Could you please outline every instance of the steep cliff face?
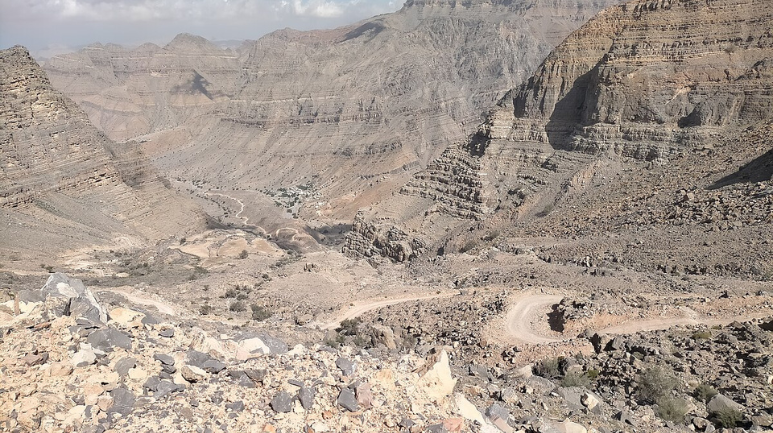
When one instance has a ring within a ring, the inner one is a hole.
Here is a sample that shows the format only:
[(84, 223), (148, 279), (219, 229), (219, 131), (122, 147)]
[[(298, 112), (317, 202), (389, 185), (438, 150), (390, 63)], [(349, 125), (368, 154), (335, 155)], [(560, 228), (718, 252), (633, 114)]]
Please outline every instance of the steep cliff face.
[(502, 110), (491, 118), (482, 131), (487, 137), (547, 142), (557, 149), (577, 150), (589, 153), (613, 152), (620, 155), (639, 159), (664, 161), (684, 150), (714, 141), (724, 128), (748, 125), (770, 117), (771, 99), (770, 58), (773, 54), (773, 37), (769, 29), (773, 14), (765, 1), (706, 2), (682, 0), (665, 1), (634, 1), (604, 11), (572, 35), (551, 54), (527, 83), (503, 99), (500, 104)]
[[(114, 51), (112, 47), (99, 47), (48, 62), (54, 84), (86, 107), (90, 115), (110, 137), (121, 139), (150, 132), (143, 146), (163, 172), (182, 180), (202, 180), (211, 188), (263, 191), (313, 183), (322, 197), (297, 213), (304, 220), (321, 219), (323, 224), (349, 223), (358, 209), (390, 196), (445, 149), (448, 143), (463, 141), (480, 123), (481, 115), (539, 64), (549, 50), (601, 8), (617, 0), (592, 1), (556, 0), (522, 0), (518, 1), (408, 2), (402, 10), (338, 29), (306, 32), (282, 30), (244, 44), (237, 53), (207, 48), (204, 43), (170, 44), (163, 48), (148, 46), (135, 50)], [(194, 71), (203, 77), (210, 99), (202, 92), (172, 92), (173, 87), (191, 89)], [(96, 82), (89, 62), (110, 65), (109, 78)], [(92, 58), (109, 54), (109, 61), (88, 60), (78, 67), (80, 57)]]
[(203, 227), (203, 218), (188, 201), (178, 198), (165, 187), (136, 144), (116, 145), (92, 126), (77, 105), (52, 88), (44, 72), (23, 47), (0, 51), (0, 183), (0, 209), (9, 222), (1, 226), (2, 248), (42, 250), (53, 252), (93, 243), (106, 242), (121, 236), (133, 236), (140, 240), (154, 240)]
[[(388, 224), (407, 231), (427, 245), (426, 251), (461, 247), (455, 239), (466, 226), (473, 230), (487, 220), (489, 227), (503, 221), (516, 222), (525, 232), (588, 233), (589, 226), (563, 218), (555, 227), (556, 219), (547, 217), (557, 208), (578, 221), (590, 220), (582, 215), (597, 215), (601, 207), (609, 210), (608, 220), (630, 209), (629, 196), (649, 196), (651, 188), (637, 177), (648, 162), (668, 165), (680, 161), (673, 169), (683, 183), (660, 186), (671, 195), (688, 185), (708, 189), (731, 183), (709, 185), (707, 180), (723, 172), (729, 178), (767, 182), (771, 174), (766, 168), (768, 146), (751, 140), (741, 132), (767, 124), (771, 119), (773, 76), (770, 68), (773, 55), (773, 37), (770, 32), (773, 14), (765, 0), (734, 0), (722, 1), (633, 1), (606, 9), (572, 34), (553, 51), (525, 84), (508, 92), (466, 144), (455, 144), (402, 188), (401, 195), (378, 206), (360, 218), (366, 222), (388, 213)], [(736, 182), (724, 193), (705, 194), (710, 202), (718, 197), (732, 197), (732, 209), (755, 209), (751, 221), (765, 221), (758, 217), (769, 208), (755, 197), (758, 187)], [(729, 174), (718, 160), (734, 151), (741, 160), (752, 160), (743, 173)], [(689, 209), (693, 223), (739, 212)], [(603, 188), (610, 179), (635, 185), (629, 192)], [(640, 214), (661, 215), (651, 208), (627, 219), (644, 225), (648, 220)], [(441, 230), (427, 230), (428, 224), (440, 214), (446, 215)], [(652, 217), (658, 227), (671, 225), (667, 218)], [(622, 224), (608, 230), (634, 230), (636, 226)], [(685, 169), (686, 156), (701, 169)], [(361, 240), (362, 234), (354, 232), (349, 237)], [(594, 225), (608, 227), (595, 217)], [(418, 199), (431, 198), (435, 203)]]

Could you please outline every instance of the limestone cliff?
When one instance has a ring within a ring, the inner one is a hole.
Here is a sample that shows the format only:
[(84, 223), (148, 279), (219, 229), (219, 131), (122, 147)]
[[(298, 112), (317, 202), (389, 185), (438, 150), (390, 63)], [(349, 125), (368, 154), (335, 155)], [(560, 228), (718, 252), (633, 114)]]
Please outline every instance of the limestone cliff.
[(119, 145), (112, 142), (90, 124), (84, 112), (74, 103), (52, 88), (44, 72), (24, 48), (19, 46), (0, 52), (0, 183), (0, 210), (8, 222), (0, 227), (3, 248), (26, 249), (51, 252), (83, 245), (108, 241), (121, 236), (132, 236), (139, 240), (148, 239), (154, 240), (203, 226), (203, 218), (191, 203), (177, 197), (165, 186), (135, 143)]
[(491, 117), (481, 132), (489, 138), (503, 138), (516, 141), (533, 140), (549, 143), (552, 147), (594, 153), (612, 152), (637, 159), (664, 161), (685, 149), (711, 143), (724, 128), (741, 127), (769, 118), (773, 100), (770, 96), (773, 41), (769, 28), (773, 15), (766, 1), (740, 1), (704, 2), (681, 0), (633, 1), (604, 11), (572, 35), (551, 53), (525, 85), (513, 91), (500, 102), (500, 111)]
[[(427, 251), (460, 245), (456, 239), (463, 228), (481, 225), (469, 220), (516, 221), (523, 225), (548, 230), (540, 221), (560, 205), (571, 215), (594, 215), (599, 209), (579, 207), (589, 203), (622, 212), (625, 196), (593, 197), (610, 176), (620, 181), (634, 179), (641, 160), (666, 164), (700, 151), (699, 167), (715, 167), (720, 154), (711, 150), (719, 146), (736, 148), (739, 157), (766, 159), (763, 155), (770, 147), (749, 145), (742, 131), (771, 121), (773, 38), (770, 33), (773, 15), (765, 0), (709, 2), (684, 0), (634, 1), (608, 8), (572, 34), (549, 55), (528, 81), (506, 94), (467, 143), (455, 144), (401, 189), (401, 195), (376, 207), (361, 219), (366, 222), (388, 213), (388, 224), (410, 232), (428, 245)], [(742, 207), (749, 203), (734, 198), (748, 196), (758, 187), (744, 187), (725, 194)], [(763, 169), (748, 177), (769, 180), (770, 172)], [(566, 233), (569, 223), (564, 220), (560, 226), (548, 229)], [(353, 230), (351, 238), (361, 243), (363, 234)], [(685, 184), (706, 182), (686, 175)], [(641, 195), (646, 195), (647, 186), (636, 181)], [(588, 230), (580, 224), (572, 228), (578, 232)], [(427, 230), (439, 222), (441, 229)]]
[[(103, 45), (89, 48), (77, 54), (57, 57), (46, 64), (55, 85), (83, 105), (91, 117), (109, 136), (119, 140), (142, 134), (144, 148), (163, 172), (176, 179), (205, 181), (208, 188), (265, 191), (311, 183), (322, 197), (297, 212), (301, 220), (333, 225), (350, 222), (357, 210), (396, 193), (409, 178), (442, 153), (448, 143), (461, 141), (481, 123), (481, 113), (494, 105), (509, 89), (523, 81), (553, 47), (601, 8), (618, 0), (589, 1), (559, 0), (522, 0), (516, 1), (408, 2), (401, 10), (337, 29), (304, 32), (285, 29), (244, 44), (237, 52), (215, 49), (191, 36), (177, 38), (186, 44), (172, 43), (164, 47), (144, 46), (132, 51)], [(211, 99), (196, 86), (196, 73)], [(112, 65), (92, 72), (91, 64)], [(96, 59), (105, 55), (110, 61)]]

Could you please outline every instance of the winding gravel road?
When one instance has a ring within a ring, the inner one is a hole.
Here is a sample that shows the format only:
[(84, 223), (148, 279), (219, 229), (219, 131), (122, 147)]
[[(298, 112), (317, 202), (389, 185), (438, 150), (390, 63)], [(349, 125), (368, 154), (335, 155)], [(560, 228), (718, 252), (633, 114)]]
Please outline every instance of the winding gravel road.
[(377, 300), (370, 300), (355, 302), (354, 305), (345, 308), (337, 314), (337, 316), (327, 323), (319, 324), (321, 329), (334, 329), (340, 326), (341, 321), (352, 319), (361, 315), (367, 312), (388, 306), (418, 300), (425, 300), (452, 297), (459, 293), (458, 292), (445, 292), (414, 296), (387, 299)]

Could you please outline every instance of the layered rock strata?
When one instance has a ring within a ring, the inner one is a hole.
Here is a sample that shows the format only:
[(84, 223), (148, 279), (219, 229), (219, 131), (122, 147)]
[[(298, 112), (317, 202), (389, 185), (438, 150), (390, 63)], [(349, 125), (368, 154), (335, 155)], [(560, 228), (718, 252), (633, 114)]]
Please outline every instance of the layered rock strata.
[[(3, 246), (19, 248), (42, 246), (46, 232), (62, 228), (54, 237), (71, 235), (92, 241), (111, 239), (122, 234), (131, 234), (147, 239), (157, 239), (188, 230), (203, 227), (203, 218), (191, 203), (174, 196), (148, 162), (136, 144), (116, 145), (90, 124), (85, 114), (70, 100), (52, 88), (44, 72), (22, 46), (0, 52), (0, 200), (0, 209), (12, 224), (2, 225)], [(51, 244), (50, 250), (59, 249)]]
[[(465, 146), (454, 145), (401, 189), (401, 197), (377, 206), (372, 214), (391, 214), (391, 225), (416, 232), (434, 252), (463, 226), (475, 226), (465, 220), (488, 220), (493, 213), (498, 219), (537, 222), (563, 203), (576, 214), (572, 202), (605, 182), (606, 176), (635, 179), (636, 160), (666, 163), (698, 151), (705, 155), (705, 167), (714, 166), (712, 148), (719, 146), (736, 146), (745, 155), (764, 154), (767, 144), (754, 151), (738, 144), (740, 131), (760, 125), (770, 120), (773, 42), (768, 31), (773, 15), (764, 1), (737, 1), (721, 2), (669, 1), (633, 1), (606, 9), (568, 37), (548, 57), (525, 84), (508, 92)], [(673, 218), (695, 220), (715, 218), (701, 210), (675, 210)], [(424, 230), (437, 212), (447, 215), (442, 233)], [(417, 218), (420, 205), (415, 197), (430, 198), (438, 203), (423, 202), (425, 218)], [(403, 215), (389, 210), (399, 206), (398, 201), (411, 203)], [(762, 155), (754, 167), (769, 177)], [(732, 197), (753, 192), (725, 192), (712, 195)], [(748, 210), (729, 211), (724, 213), (746, 215)], [(765, 192), (766, 185), (749, 188)], [(757, 200), (754, 208), (768, 209)], [(753, 220), (763, 220), (755, 210)]]

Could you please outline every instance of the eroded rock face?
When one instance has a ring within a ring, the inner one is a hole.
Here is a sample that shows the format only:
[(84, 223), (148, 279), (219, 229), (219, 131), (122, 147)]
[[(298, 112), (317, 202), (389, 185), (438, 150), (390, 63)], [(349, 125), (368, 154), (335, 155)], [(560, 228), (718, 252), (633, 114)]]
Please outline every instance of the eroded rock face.
[(154, 239), (174, 233), (203, 226), (203, 220), (192, 204), (177, 198), (165, 187), (136, 144), (117, 145), (91, 126), (85, 114), (73, 102), (51, 87), (46, 75), (25, 48), (17, 46), (0, 52), (0, 211), (9, 223), (0, 227), (0, 247), (6, 246), (52, 252), (62, 248), (79, 246), (81, 242), (98, 243), (122, 234)]
[(464, 140), (480, 121), (480, 115), (537, 66), (550, 49), (602, 7), (618, 0), (588, 2), (525, 0), (513, 2), (487, 1), (461, 2), (408, 2), (402, 10), (339, 29), (305, 32), (284, 29), (243, 45), (237, 52), (216, 49), (189, 35), (179, 37), (165, 47), (146, 45), (131, 51), (112, 46), (93, 46), (73, 55), (58, 56), (45, 65), (55, 85), (78, 101), (107, 135), (119, 141), (145, 134), (143, 146), (164, 172), (182, 179), (200, 179), (215, 187), (261, 190), (293, 187), (311, 182), (320, 189), (322, 206), (301, 210), (300, 218), (349, 222), (357, 210), (389, 195), (440, 154), (448, 143)]
[[(388, 224), (423, 240), (427, 251), (447, 251), (454, 238), (484, 222), (511, 220), (535, 226), (561, 204), (581, 222), (572, 229), (579, 234), (591, 223), (581, 214), (595, 214), (597, 206), (608, 208), (609, 218), (628, 208), (629, 199), (622, 194), (605, 202), (604, 197), (572, 203), (612, 177), (638, 184), (636, 165), (651, 167), (695, 156), (700, 169), (680, 167), (682, 182), (698, 183), (721, 164), (718, 158), (733, 151), (714, 152), (719, 147), (735, 148), (743, 158), (757, 158), (738, 172), (705, 188), (731, 187), (720, 192), (690, 191), (668, 216), (638, 218), (637, 223), (672, 224), (671, 220), (700, 224), (719, 221), (718, 230), (769, 222), (768, 182), (771, 177), (769, 146), (756, 138), (769, 128), (771, 101), (773, 41), (767, 31), (773, 15), (764, 1), (736, 1), (717, 3), (682, 1), (633, 1), (606, 9), (572, 34), (552, 52), (526, 83), (506, 94), (466, 144), (454, 144), (403, 187), (395, 198), (383, 201), (361, 218), (367, 223), (388, 219)], [(566, 232), (559, 225), (550, 229)], [(643, 196), (648, 189), (640, 185)], [(743, 221), (728, 221), (741, 216)]]
[(717, 3), (682, 1), (633, 1), (606, 10), (573, 34), (550, 54), (527, 84), (502, 99), (500, 106), (513, 114), (509, 119), (503, 113), (491, 118), (481, 131), (489, 137), (547, 142), (555, 148), (577, 150), (593, 154), (611, 152), (624, 156), (647, 160), (667, 160), (684, 149), (709, 144), (721, 129), (753, 124), (770, 118), (769, 109), (773, 103), (767, 91), (770, 85), (773, 42), (766, 23), (773, 21), (773, 15), (764, 1), (736, 1)]
[(404, 262), (416, 257), (424, 252), (425, 246), (419, 238), (411, 238), (405, 233), (396, 227), (386, 228), (364, 220), (364, 213), (359, 211), (352, 225), (352, 230), (346, 237), (343, 252), (350, 256), (367, 258), (376, 257), (385, 257), (398, 262)]

